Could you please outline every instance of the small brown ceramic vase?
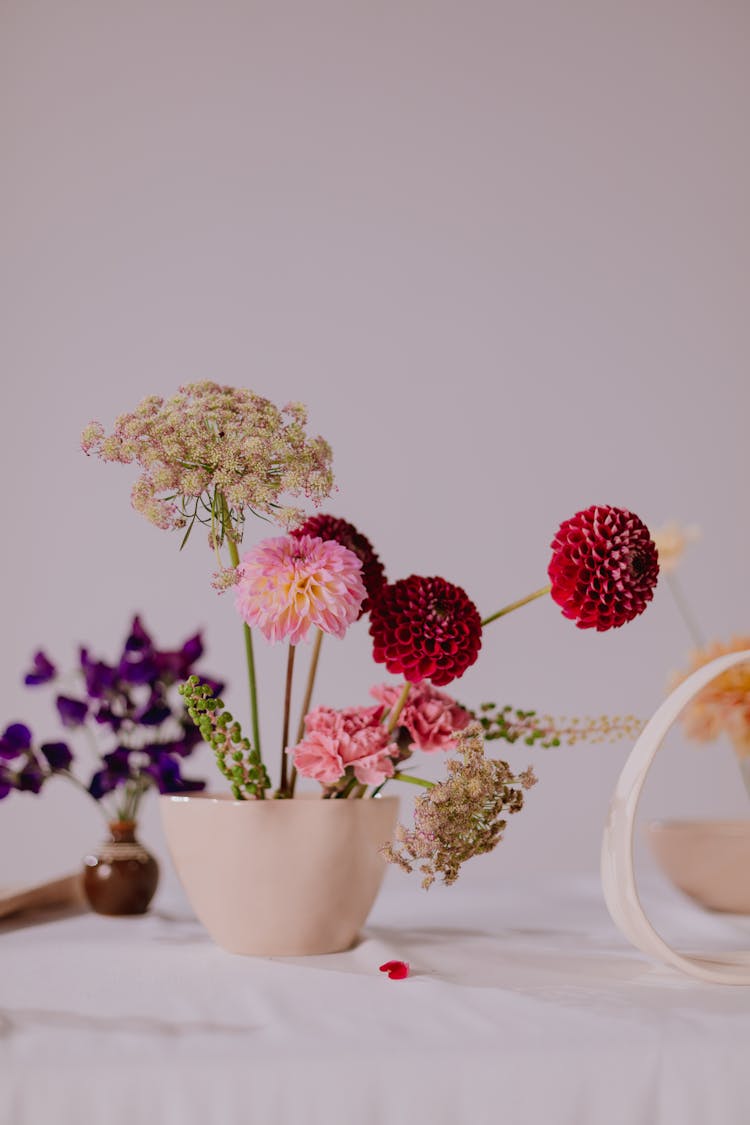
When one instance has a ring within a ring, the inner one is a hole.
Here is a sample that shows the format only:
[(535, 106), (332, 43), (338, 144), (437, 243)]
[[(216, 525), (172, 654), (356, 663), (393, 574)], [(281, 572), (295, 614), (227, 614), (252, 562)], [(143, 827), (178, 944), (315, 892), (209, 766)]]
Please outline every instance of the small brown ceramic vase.
[(138, 915), (146, 912), (156, 890), (159, 874), (157, 861), (137, 840), (135, 835), (136, 825), (134, 821), (117, 821), (109, 823), (111, 838), (100, 846), (95, 854), (87, 855), (84, 859), (83, 885), (86, 897), (92, 909), (100, 914), (111, 915)]

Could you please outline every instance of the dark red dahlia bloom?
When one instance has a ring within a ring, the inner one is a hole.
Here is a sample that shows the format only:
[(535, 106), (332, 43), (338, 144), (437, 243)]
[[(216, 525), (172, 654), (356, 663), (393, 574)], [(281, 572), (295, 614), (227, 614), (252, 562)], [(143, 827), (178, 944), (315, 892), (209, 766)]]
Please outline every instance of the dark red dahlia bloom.
[(574, 620), (579, 628), (592, 628), (603, 631), (623, 625), (641, 614), (652, 597), (659, 571), (657, 548), (645, 524), (634, 514), (624, 509), (594, 505), (562, 523), (551, 544), (553, 554), (548, 569), (552, 597), (561, 607), (564, 616)]
[(461, 676), (476, 661), (481, 645), (482, 628), (480, 614), (463, 589), (439, 577), (422, 577), (414, 575), (383, 587), (371, 609), (369, 629), (374, 641), (373, 656), (376, 662), (384, 663), (390, 672), (403, 674), (410, 683), (417, 683), (428, 678), (435, 686), (442, 686)]
[(353, 552), (362, 562), (362, 579), (367, 592), (367, 598), (363, 601), (359, 614), (358, 619), (370, 610), (372, 601), (386, 583), (384, 567), (368, 538), (352, 524), (345, 520), (334, 516), (321, 513), (311, 517), (302, 525), (291, 532), (294, 537), (298, 538), (304, 535), (314, 536), (327, 541), (333, 540)]

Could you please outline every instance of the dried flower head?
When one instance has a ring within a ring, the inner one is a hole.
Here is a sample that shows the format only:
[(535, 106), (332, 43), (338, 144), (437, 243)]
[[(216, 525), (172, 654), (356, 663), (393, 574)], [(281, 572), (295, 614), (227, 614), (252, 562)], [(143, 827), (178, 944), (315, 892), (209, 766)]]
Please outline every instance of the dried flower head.
[(361, 575), (361, 562), (355, 554), (338, 543), (308, 536), (298, 538), (289, 535), (262, 541), (245, 556), (239, 567), (235, 593), (236, 608), (247, 625), (259, 627), (268, 641), (286, 640), (295, 645), (303, 641), (312, 626), (342, 638), (351, 623), (356, 620), (366, 592)]
[(513, 744), (520, 740), (526, 745), (546, 749), (556, 748), (562, 745), (573, 746), (585, 741), (591, 744), (610, 743), (622, 738), (636, 739), (643, 725), (639, 719), (632, 715), (605, 715), (566, 718), (539, 714), (535, 711), (518, 709), (508, 705), (500, 707), (490, 702), (481, 704), (476, 717), (483, 729), (486, 741), (503, 740)]
[(552, 598), (561, 606), (564, 616), (574, 620), (579, 628), (595, 628), (598, 632), (621, 626), (642, 613), (652, 598), (659, 571), (657, 551), (648, 529), (636, 515), (624, 509), (595, 505), (576, 514), (560, 526), (551, 545), (553, 553), (548, 569)]
[(299, 528), (291, 532), (296, 536), (308, 535), (327, 540), (334, 540), (355, 553), (362, 563), (362, 575), (368, 596), (362, 604), (359, 615), (361, 617), (370, 610), (371, 601), (386, 583), (384, 566), (368, 538), (359, 531), (355, 526), (344, 519), (323, 513), (310, 516)]
[[(724, 733), (729, 737), (738, 756), (743, 758), (750, 756), (750, 661), (736, 666), (720, 674), (689, 702), (682, 714), (683, 729), (688, 737), (704, 742), (711, 742)], [(672, 689), (686, 679), (690, 674), (719, 656), (750, 649), (750, 635), (733, 637), (728, 643), (715, 642), (692, 653), (688, 670), (674, 677), (671, 684)]]
[(308, 438), (305, 433), (307, 417), (304, 405), (295, 402), (280, 409), (255, 392), (205, 381), (180, 387), (178, 393), (169, 399), (147, 396), (132, 412), (120, 415), (110, 436), (99, 422), (91, 422), (83, 431), (81, 442), (84, 452), (98, 456), (101, 460), (138, 464), (143, 471), (132, 488), (133, 507), (161, 529), (186, 528), (188, 534), (196, 520), (210, 526), (220, 542), (227, 531), (240, 540), (246, 512), (268, 516), (285, 525), (300, 523), (303, 513), (287, 504), (287, 498), (303, 496), (317, 503), (329, 496), (333, 487), (330, 446), (320, 437)]
[(700, 538), (701, 533), (699, 528), (693, 525), (683, 526), (673, 521), (656, 530), (653, 534), (653, 539), (658, 551), (658, 559), (660, 571), (665, 574), (670, 574), (676, 571), (687, 546)]
[(463, 675), (467, 668), (476, 661), (482, 642), (482, 627), (479, 612), (464, 590), (440, 577), (411, 576), (383, 587), (370, 611), (370, 632), (373, 639), (373, 659), (384, 664), (389, 672), (403, 675), (412, 684), (428, 679), (438, 686), (444, 686)]
[(505, 815), (520, 811), (524, 802), (523, 790), (531, 787), (537, 781), (531, 768), (516, 777), (506, 762), (485, 757), (483, 732), (479, 724), (473, 723), (457, 735), (457, 749), (460, 757), (448, 761), (448, 779), (432, 786), (415, 802), (414, 828), (397, 827), (396, 842), (384, 846), (384, 857), (409, 873), (417, 863), (423, 875), (422, 885), (427, 889), (440, 873), (445, 884), (452, 884), (458, 877), (461, 865), (473, 856), (488, 853), (501, 841), (506, 824)]

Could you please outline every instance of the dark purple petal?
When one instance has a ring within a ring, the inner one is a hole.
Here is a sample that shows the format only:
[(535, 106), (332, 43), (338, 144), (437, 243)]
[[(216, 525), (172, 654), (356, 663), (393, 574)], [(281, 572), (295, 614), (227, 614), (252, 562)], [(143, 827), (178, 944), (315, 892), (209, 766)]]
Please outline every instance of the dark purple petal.
[(193, 779), (180, 778), (179, 783), (179, 787), (176, 789), (169, 790), (170, 793), (179, 792), (196, 792), (205, 790), (206, 786), (206, 782), (201, 780)]
[(185, 779), (181, 776), (179, 760), (172, 757), (168, 753), (162, 752), (142, 771), (151, 776), (155, 781), (160, 793), (176, 793), (190, 791), (198, 791), (205, 788), (205, 782)]
[(183, 721), (183, 735), (182, 744), (185, 748), (179, 752), (181, 756), (186, 756), (192, 752), (198, 744), (202, 742), (202, 736), (197, 726), (188, 718)]
[(203, 655), (204, 647), (200, 631), (186, 640), (183, 644), (180, 651), (187, 668), (197, 661)]
[(126, 747), (118, 746), (115, 750), (104, 755), (102, 759), (106, 766), (107, 770), (113, 777), (122, 778), (131, 778), (131, 772), (129, 758), (130, 751)]
[(44, 774), (38, 762), (34, 757), (30, 755), (26, 763), (22, 769), (18, 774), (16, 780), (16, 786), (19, 791), (26, 791), (38, 794), (41, 790), (44, 780)]
[(91, 795), (95, 800), (99, 800), (114, 789), (118, 783), (117, 779), (113, 779), (112, 775), (106, 770), (101, 770), (94, 774), (89, 785), (88, 790)]
[(28, 727), (20, 723), (15, 723), (8, 726), (0, 739), (0, 758), (7, 759), (13, 759), (30, 748), (32, 739), (31, 732)]
[(33, 663), (31, 671), (24, 676), (24, 683), (28, 686), (33, 686), (46, 683), (54, 678), (57, 670), (54, 664), (48, 659), (44, 653), (40, 650), (35, 653), (33, 659)]
[(122, 718), (114, 713), (108, 705), (104, 704), (98, 708), (94, 717), (97, 723), (110, 726), (113, 732), (118, 732), (122, 724)]
[(141, 752), (147, 754), (153, 761), (157, 762), (165, 755), (175, 755), (179, 758), (185, 757), (190, 753), (190, 749), (183, 740), (175, 740), (173, 741), (166, 741), (147, 744), (141, 747)]
[(151, 637), (144, 627), (139, 616), (137, 614), (133, 619), (129, 636), (126, 641), (124, 651), (127, 653), (138, 652), (153, 649), (153, 643)]
[(90, 659), (87, 649), (83, 648), (80, 651), (80, 664), (85, 678), (87, 695), (93, 699), (99, 699), (103, 697), (114, 688), (116, 680), (116, 669), (103, 662)]
[(172, 716), (172, 710), (165, 702), (157, 697), (153, 697), (145, 707), (134, 715), (134, 721), (139, 724), (145, 726), (158, 726)]
[(59, 695), (56, 700), (56, 704), (63, 726), (70, 728), (74, 728), (83, 724), (86, 718), (88, 711), (88, 704), (84, 701), (77, 700), (70, 697)]
[(68, 770), (73, 760), (73, 756), (67, 744), (61, 741), (59, 742), (45, 743), (40, 746), (40, 750), (46, 759), (52, 771)]
[(134, 658), (126, 654), (120, 661), (117, 671), (118, 678), (128, 685), (154, 684), (159, 679), (159, 671), (155, 659), (149, 655), (145, 656), (138, 655)]
[(15, 789), (15, 780), (12, 774), (7, 768), (0, 766), (0, 800), (7, 796), (11, 792)]

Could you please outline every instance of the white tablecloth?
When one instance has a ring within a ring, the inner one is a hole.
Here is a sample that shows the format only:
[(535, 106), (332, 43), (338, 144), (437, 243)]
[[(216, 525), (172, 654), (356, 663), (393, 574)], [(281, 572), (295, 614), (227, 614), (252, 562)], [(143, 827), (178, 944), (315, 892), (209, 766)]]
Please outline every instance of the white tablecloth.
[[(134, 919), (50, 915), (0, 924), (0, 1122), (4, 1125), (416, 1125), (590, 1125), (746, 1125), (750, 1119), (750, 989), (699, 984), (649, 962), (624, 943), (607, 916), (595, 879), (570, 879), (555, 886), (524, 883), (423, 892), (394, 872), (357, 947), (344, 954), (306, 959), (247, 959), (226, 954), (215, 947), (180, 898), (162, 895), (150, 916)], [(674, 895), (658, 892), (663, 929), (691, 931), (698, 947), (732, 948), (748, 945), (748, 920), (706, 915)], [(390, 981), (377, 968), (388, 959), (409, 960), (413, 973), (406, 981)]]

